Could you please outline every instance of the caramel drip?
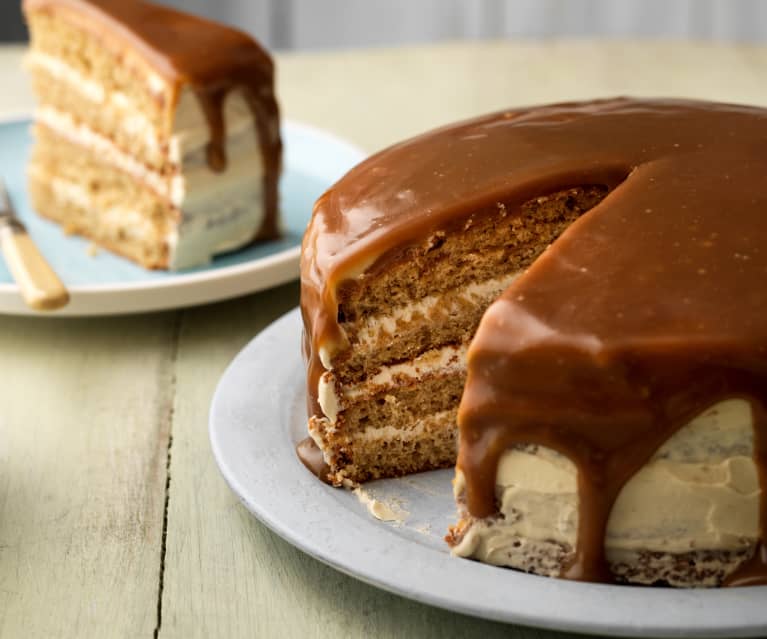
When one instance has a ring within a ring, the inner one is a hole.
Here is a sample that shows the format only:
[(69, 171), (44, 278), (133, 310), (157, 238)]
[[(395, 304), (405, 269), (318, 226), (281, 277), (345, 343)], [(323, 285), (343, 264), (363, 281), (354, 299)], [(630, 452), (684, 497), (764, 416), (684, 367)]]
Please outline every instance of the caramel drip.
[(226, 136), (224, 113), (224, 103), (226, 96), (226, 90), (219, 89), (212, 91), (196, 90), (197, 97), (208, 123), (210, 138), (206, 150), (206, 157), (208, 165), (214, 172), (225, 172), (227, 165), (226, 148), (225, 144)]
[(270, 56), (246, 33), (205, 19), (141, 0), (23, 0), (24, 11), (41, 10), (64, 13), (84, 29), (88, 29), (119, 56), (127, 47), (142, 56), (146, 63), (172, 86), (177, 100), (183, 86), (189, 85), (196, 95), (208, 124), (210, 139), (207, 150), (207, 160), (212, 171), (220, 172), (226, 169), (226, 130), (223, 110), (227, 95), (234, 90), (242, 91), (248, 102), (256, 124), (264, 165), (264, 198), (265, 220), (255, 239), (268, 239), (277, 235), (278, 182), (281, 164), (281, 142), (279, 132), (279, 110), (273, 93), (274, 67)]
[(603, 184), (611, 191), (600, 204), (577, 220), (486, 312), (469, 352), (468, 378), (459, 413), (460, 441), (458, 465), (465, 475), (468, 510), (476, 518), (496, 514), (495, 484), (499, 459), (515, 443), (543, 444), (569, 457), (578, 468), (579, 524), (576, 549), (564, 577), (593, 581), (611, 581), (604, 554), (604, 537), (610, 511), (623, 486), (673, 433), (716, 402), (739, 396), (753, 406), (756, 460), (761, 483), (760, 540), (754, 557), (728, 581), (733, 585), (763, 583), (767, 577), (765, 538), (767, 527), (767, 289), (763, 284), (767, 276), (767, 189), (767, 111), (757, 108), (689, 101), (615, 99), (499, 113), (438, 130), (387, 149), (357, 166), (318, 201), (304, 240), (302, 262), (302, 309), (306, 333), (310, 414), (320, 414), (316, 402), (317, 382), (324, 369), (317, 353), (324, 348), (326, 362), (344, 348), (344, 334), (338, 323), (337, 289), (347, 279), (354, 279), (399, 247), (424, 238), (500, 201), (511, 210), (532, 198), (585, 184)]
[(307, 469), (325, 483), (329, 483), (328, 476), (329, 478), (330, 468), (325, 462), (321, 451), (314, 441), (311, 437), (306, 437), (297, 444), (296, 449), (296, 453), (299, 459)]

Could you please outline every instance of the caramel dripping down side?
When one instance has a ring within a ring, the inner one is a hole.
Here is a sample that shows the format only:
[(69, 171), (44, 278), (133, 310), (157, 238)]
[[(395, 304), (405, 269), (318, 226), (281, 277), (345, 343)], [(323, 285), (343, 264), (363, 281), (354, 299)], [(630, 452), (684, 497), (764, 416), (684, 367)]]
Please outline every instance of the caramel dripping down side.
[[(745, 398), (753, 408), (754, 458), (760, 481), (760, 531), (754, 555), (725, 580), (726, 586), (767, 584), (767, 418), (767, 367), (757, 354), (764, 353), (764, 344), (728, 335), (697, 339), (693, 332), (675, 341), (656, 337), (653, 343), (632, 344), (631, 336), (614, 338), (613, 343), (589, 334), (561, 336), (546, 326), (551, 315), (550, 299), (535, 292), (538, 271), (565, 279), (561, 266), (572, 269), (571, 250), (581, 251), (589, 233), (574, 235), (564, 233), (564, 247), (557, 246), (532, 267), (529, 278), (511, 286), (486, 314), (469, 353), (468, 378), (458, 417), (461, 433), (458, 464), (465, 476), (468, 511), (477, 518), (496, 514), (495, 483), (500, 456), (515, 444), (536, 444), (550, 448), (569, 458), (577, 466), (579, 507), (577, 542), (572, 559), (560, 576), (589, 582), (613, 582), (604, 551), (607, 524), (613, 505), (623, 487), (673, 434), (706, 409), (726, 399)], [(601, 225), (586, 214), (572, 226)], [(546, 298), (546, 311), (537, 303)], [(605, 200), (608, 207), (616, 200)]]
[(282, 147), (279, 134), (274, 131), (279, 117), (278, 107), (269, 87), (265, 91), (260, 81), (254, 85), (242, 81), (214, 90), (196, 89), (195, 93), (207, 120), (210, 136), (210, 141), (207, 148), (207, 162), (212, 171), (224, 172), (227, 166), (226, 143), (226, 125), (224, 115), (224, 103), (229, 92), (236, 89), (244, 90), (246, 99), (254, 120), (264, 164), (263, 186), (265, 218), (254, 240), (261, 239), (270, 239), (279, 236), (278, 221), (278, 187), (281, 168), (281, 155)]
[[(578, 473), (577, 487), (579, 508), (576, 548), (569, 564), (563, 567), (561, 577), (579, 581), (609, 583), (614, 581), (604, 554), (604, 543), (608, 521), (613, 505), (627, 481), (646, 464), (665, 441), (702, 411), (688, 406), (685, 412), (672, 417), (664, 416), (651, 431), (645, 431), (637, 438), (612, 451), (597, 448), (570, 434), (565, 433), (554, 423), (543, 424), (539, 421), (505, 417), (501, 412), (461, 418), (464, 430), (460, 446), (458, 466), (462, 469), (466, 478), (466, 497), (469, 510), (475, 517), (488, 517), (496, 514), (495, 489), (497, 468), (503, 454), (516, 444), (534, 444), (550, 448), (569, 458), (576, 466)], [(728, 577), (724, 585), (731, 586), (759, 585), (767, 583), (767, 563), (765, 559), (765, 525), (767, 518), (765, 459), (765, 414), (761, 403), (748, 395), (754, 417), (755, 455), (760, 474), (760, 536), (754, 556)], [(719, 397), (712, 396), (701, 406), (709, 406), (739, 394), (727, 393)], [(479, 430), (481, 434), (480, 439), (470, 439)]]
[(296, 445), (296, 453), (299, 459), (306, 468), (315, 476), (325, 483), (330, 483), (328, 479), (331, 470), (323, 458), (322, 452), (311, 437), (306, 437)]
[[(760, 477), (760, 533), (754, 557), (726, 582), (731, 585), (764, 583), (767, 578), (765, 555), (767, 497), (764, 408), (767, 403), (767, 336), (762, 325), (767, 299), (755, 285), (767, 270), (767, 257), (761, 255), (763, 195), (757, 179), (764, 163), (751, 157), (746, 146), (738, 159), (727, 146), (695, 156), (668, 157), (637, 168), (597, 207), (583, 216), (487, 311), (469, 352), (468, 379), (459, 414), (461, 434), (458, 464), (466, 477), (468, 509), (477, 518), (495, 514), (495, 478), (501, 454), (515, 443), (546, 445), (570, 458), (578, 468), (579, 524), (574, 558), (561, 576), (586, 581), (612, 581), (603, 550), (610, 511), (624, 485), (678, 429), (720, 400), (741, 397), (750, 401), (754, 418), (754, 458)], [(736, 220), (725, 220), (721, 211), (735, 211)]]

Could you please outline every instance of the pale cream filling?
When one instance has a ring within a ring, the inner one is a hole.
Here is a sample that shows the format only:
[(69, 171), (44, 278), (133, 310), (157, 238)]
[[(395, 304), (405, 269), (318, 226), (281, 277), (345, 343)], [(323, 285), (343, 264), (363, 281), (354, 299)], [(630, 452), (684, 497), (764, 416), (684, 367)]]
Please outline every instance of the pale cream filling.
[[(407, 325), (415, 319), (426, 317), (438, 307), (444, 305), (443, 295), (436, 294), (427, 296), (416, 302), (394, 308), (386, 314), (373, 316), (365, 320), (357, 335), (357, 343), (355, 347), (363, 349), (375, 346), (382, 337), (395, 337), (402, 325)], [(512, 283), (520, 273), (515, 273), (502, 277), (469, 284), (461, 290), (460, 300), (464, 302), (478, 303), (488, 299), (494, 299)], [(451, 307), (445, 308), (446, 312), (460, 312), (460, 308), (455, 304), (455, 308)]]
[[(610, 517), (605, 541), (608, 558), (623, 551), (650, 551), (674, 554), (698, 550), (740, 549), (750, 545), (758, 536), (759, 481), (753, 457), (753, 430), (750, 404), (742, 399), (731, 399), (720, 403), (700, 415), (668, 440), (654, 456), (624, 487), (615, 504)], [(534, 451), (512, 450), (504, 454), (498, 468), (496, 492), (504, 519), (496, 522), (482, 521), (474, 523), (453, 552), (458, 555), (475, 557), (485, 562), (507, 565), (519, 538), (560, 543), (573, 548), (576, 542), (578, 519), (577, 472), (573, 462), (561, 455), (541, 447)], [(455, 485), (456, 495), (464, 490), (464, 477), (458, 470)]]
[[(185, 215), (180, 225), (176, 225), (166, 238), (169, 249), (169, 268), (174, 269), (191, 267), (211, 258), (215, 254), (237, 248), (251, 240), (254, 233), (263, 220), (263, 209), (260, 182), (220, 194), (216, 204), (210, 206), (208, 215)], [(106, 227), (114, 229), (114, 236), (120, 235), (139, 240), (154, 240), (156, 231), (152, 222), (139, 212), (127, 206), (99, 209), (100, 222)], [(29, 173), (50, 184), (57, 198), (86, 210), (97, 209), (93, 196), (81, 185), (59, 178), (46, 175), (32, 166)]]
[(351, 386), (344, 391), (344, 397), (352, 401), (369, 394), (380, 391), (397, 383), (416, 381), (433, 374), (448, 374), (465, 370), (467, 345), (463, 344), (458, 346), (452, 345), (428, 351), (410, 361), (381, 367), (377, 373), (361, 383)]
[(184, 179), (179, 175), (167, 178), (158, 172), (154, 171), (117, 147), (110, 139), (97, 133), (85, 125), (77, 122), (72, 115), (47, 106), (41, 106), (36, 111), (36, 120), (71, 142), (88, 148), (96, 153), (105, 161), (144, 183), (159, 195), (171, 201), (174, 206), (180, 207), (184, 198)]
[[(84, 92), (88, 91), (94, 100), (100, 100), (105, 94), (102, 86), (78, 71), (78, 70), (57, 57), (34, 48), (25, 55), (24, 64), (30, 69), (41, 68), (60, 77), (64, 81), (75, 85)], [(167, 88), (167, 81), (159, 74), (155, 72), (149, 67), (142, 63), (142, 74), (151, 94), (158, 96), (163, 95)]]
[(44, 71), (68, 85), (70, 89), (90, 101), (108, 110), (114, 111), (115, 116), (114, 120), (126, 134), (139, 138), (151, 154), (156, 157), (162, 152), (162, 143), (152, 122), (137, 108), (126, 94), (119, 92), (107, 92), (101, 84), (83, 74), (75, 68), (58, 58), (40, 51), (31, 51), (26, 55), (24, 63), (32, 71), (39, 69)]
[[(376, 387), (391, 385), (397, 377), (416, 379), (449, 366), (453, 367), (449, 372), (465, 368), (466, 346), (448, 347), (427, 352), (414, 360), (396, 365), (382, 367), (376, 374), (363, 383), (344, 390), (342, 396), (337, 393), (331, 363), (332, 354), (325, 343), (319, 346), (320, 359), (327, 372), (320, 377), (318, 388), (318, 399), (324, 415), (334, 424), (346, 401), (356, 399), (361, 395), (376, 391)], [(359, 349), (372, 348), (382, 338), (396, 339), (397, 332), (415, 319), (428, 316), (435, 308), (444, 303), (441, 295), (429, 295), (418, 301), (391, 309), (389, 313), (374, 316), (365, 320), (357, 335), (358, 343), (354, 346)], [(508, 275), (470, 284), (463, 288), (454, 309), (448, 307), (447, 312), (460, 312), (460, 302), (477, 303), (494, 299), (504, 291), (520, 273)]]
[(335, 378), (332, 372), (326, 372), (320, 378), (318, 386), (318, 400), (324, 414), (331, 423), (335, 423), (340, 412), (349, 404), (363, 397), (391, 388), (397, 384), (413, 382), (435, 374), (445, 375), (459, 373), (466, 369), (467, 344), (457, 346), (451, 345), (428, 351), (410, 361), (381, 367), (377, 373), (360, 383), (344, 388), (340, 395), (337, 391)]
[(76, 88), (76, 90), (91, 101), (100, 103), (105, 101), (106, 93), (102, 85), (88, 78), (73, 67), (57, 57), (38, 51), (34, 50), (27, 53), (24, 58), (23, 63), (26, 68), (32, 71), (39, 69), (43, 70)]
[[(386, 314), (379, 314), (366, 319), (362, 324), (357, 334), (354, 347), (362, 350), (374, 348), (380, 340), (390, 338), (395, 339), (398, 333), (406, 328), (409, 323), (429, 315), (438, 307), (442, 305), (446, 314), (463, 312), (460, 302), (479, 303), (497, 298), (521, 272), (470, 284), (462, 290), (460, 300), (445, 308), (443, 295), (433, 295), (427, 296), (418, 301), (393, 308)], [(348, 338), (344, 334), (341, 340), (319, 343), (318, 352), (321, 363), (326, 370), (332, 370), (332, 360), (340, 348), (349, 348)]]
[[(156, 234), (155, 228), (148, 219), (136, 210), (126, 206), (117, 206), (99, 210), (100, 223), (106, 230), (106, 235), (114, 237), (122, 236), (137, 240), (152, 240)], [(60, 178), (47, 175), (32, 165), (29, 169), (30, 175), (49, 184), (57, 199), (74, 205), (85, 210), (89, 210), (95, 207), (91, 194), (81, 185)]]
[(368, 427), (363, 432), (352, 434), (352, 439), (368, 442), (373, 442), (381, 440), (391, 441), (394, 440), (402, 440), (407, 441), (423, 437), (428, 428), (448, 422), (453, 414), (453, 411), (441, 411), (432, 414), (419, 420), (406, 429), (400, 429), (388, 425), (375, 427)]
[[(379, 443), (383, 441), (410, 441), (422, 438), (429, 429), (449, 423), (453, 424), (452, 419), (453, 411), (439, 411), (418, 420), (407, 429), (399, 429), (388, 425), (375, 427), (371, 426), (362, 431), (350, 435), (351, 441), (361, 441), (367, 443)], [(334, 433), (336, 429), (335, 425), (325, 418), (310, 422), (308, 433), (323, 454), (324, 459), (326, 463), (331, 464), (332, 451), (325, 446), (324, 435)]]
[[(152, 122), (126, 93), (105, 90), (104, 86), (85, 75), (75, 68), (58, 58), (40, 51), (31, 51), (26, 55), (25, 65), (32, 70), (41, 69), (68, 85), (71, 90), (108, 111), (114, 112), (113, 122), (128, 136), (139, 138), (153, 156), (158, 157), (163, 154), (163, 141), (159, 132)], [(173, 132), (168, 142), (168, 159), (172, 164), (181, 165), (188, 156), (204, 148), (209, 140), (209, 130), (205, 117), (193, 92), (187, 89), (181, 93), (174, 116)], [(243, 96), (234, 93), (228, 97), (225, 106), (225, 118), (230, 147), (234, 138), (251, 137), (250, 151), (258, 151), (258, 141), (247, 134), (253, 131), (253, 116)], [(160, 92), (166, 87), (164, 81), (160, 78)], [(156, 81), (152, 88), (157, 93)]]

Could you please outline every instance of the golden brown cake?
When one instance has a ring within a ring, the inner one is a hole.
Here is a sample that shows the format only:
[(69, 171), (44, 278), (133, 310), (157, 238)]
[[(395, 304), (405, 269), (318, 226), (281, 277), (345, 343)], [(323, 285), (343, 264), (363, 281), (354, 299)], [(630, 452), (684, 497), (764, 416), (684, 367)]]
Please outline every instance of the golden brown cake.
[(451, 465), (458, 451), (455, 488), (460, 520), (447, 537), (456, 554), (541, 574), (584, 580), (700, 586), (764, 583), (767, 462), (767, 297), (761, 284), (767, 274), (763, 141), (767, 132), (767, 110), (706, 102), (618, 99), (501, 112), (441, 129), (385, 150), (356, 167), (318, 201), (302, 247), (302, 299), (308, 379), (310, 440), (298, 447), (303, 460), (323, 479), (339, 485)]
[(27, 61), (38, 99), (34, 129), (36, 141), (29, 167), (30, 192), (36, 212), (61, 224), (67, 233), (77, 233), (148, 268), (179, 269), (204, 264), (215, 254), (278, 235), (277, 194), (281, 149), (277, 106), (273, 94), (273, 64), (269, 56), (248, 34), (141, 0), (24, 0), (23, 7), (32, 37)]

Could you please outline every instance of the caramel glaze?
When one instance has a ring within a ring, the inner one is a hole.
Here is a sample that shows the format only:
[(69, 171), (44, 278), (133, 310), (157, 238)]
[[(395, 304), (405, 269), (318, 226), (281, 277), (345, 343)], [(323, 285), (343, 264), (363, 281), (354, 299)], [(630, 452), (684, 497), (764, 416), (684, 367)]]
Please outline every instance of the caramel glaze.
[(205, 19), (141, 0), (23, 0), (24, 11), (62, 11), (77, 19), (78, 25), (93, 32), (108, 46), (119, 50), (129, 47), (135, 51), (174, 88), (175, 101), (179, 99), (181, 87), (188, 85), (195, 92), (211, 132), (206, 155), (210, 169), (220, 173), (226, 169), (226, 131), (223, 112), (225, 97), (233, 90), (242, 90), (253, 114), (264, 163), (264, 197), (265, 219), (255, 239), (267, 239), (277, 236), (278, 182), (281, 164), (281, 141), (279, 133), (279, 111), (273, 91), (274, 67), (271, 57), (254, 39), (245, 33)]
[(316, 400), (317, 382), (324, 369), (318, 350), (326, 348), (325, 362), (345, 346), (338, 320), (337, 289), (344, 280), (358, 277), (397, 248), (500, 201), (512, 210), (533, 197), (584, 184), (605, 184), (611, 191), (600, 204), (576, 221), (486, 313), (469, 353), (467, 385), (459, 411), (460, 443), (458, 465), (466, 477), (467, 510), (477, 518), (496, 514), (495, 483), (499, 458), (512, 444), (523, 442), (545, 445), (569, 457), (577, 466), (580, 515), (576, 549), (563, 577), (593, 581), (611, 581), (604, 554), (604, 537), (610, 509), (624, 484), (674, 432), (704, 410), (724, 398), (743, 397), (753, 406), (755, 455), (761, 479), (761, 537), (754, 557), (727, 580), (731, 585), (767, 583), (767, 411), (767, 155), (767, 109), (689, 101), (614, 99), (498, 113), (439, 130), (389, 148), (356, 167), (317, 202), (303, 245), (301, 280), (310, 415), (320, 414)]
[(296, 447), (296, 452), (300, 460), (307, 469), (325, 483), (329, 483), (328, 478), (331, 469), (325, 461), (321, 451), (314, 441), (311, 437), (306, 437), (299, 442)]

